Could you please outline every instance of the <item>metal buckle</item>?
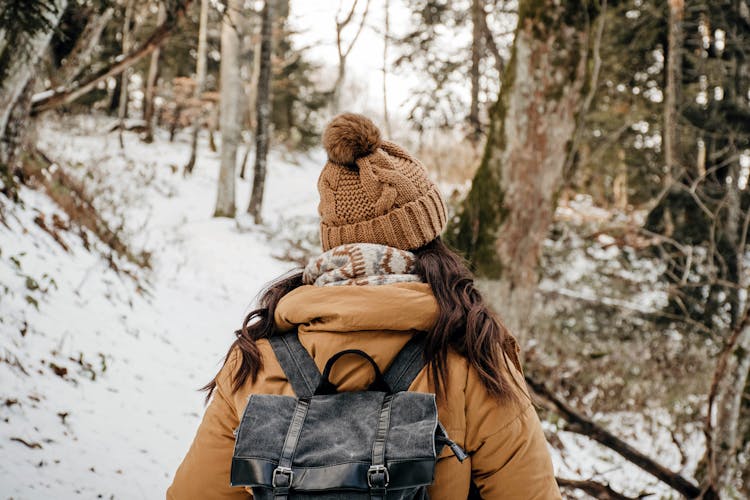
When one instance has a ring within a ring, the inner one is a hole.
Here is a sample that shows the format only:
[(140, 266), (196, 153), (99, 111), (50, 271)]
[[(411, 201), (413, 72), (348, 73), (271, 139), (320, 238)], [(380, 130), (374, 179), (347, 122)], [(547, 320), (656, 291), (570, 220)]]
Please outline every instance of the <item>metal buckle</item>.
[[(371, 465), (368, 470), (367, 479), (368, 486), (371, 488), (386, 488), (389, 484), (389, 474), (388, 470), (385, 465)], [(384, 482), (381, 487), (381, 485), (375, 486), (372, 481), (374, 474), (382, 473), (384, 477)]]
[(275, 488), (279, 487), (277, 484), (277, 475), (282, 474), (288, 477), (288, 484), (284, 487), (291, 488), (292, 482), (294, 476), (293, 472), (291, 468), (282, 466), (279, 466), (274, 469), (272, 477), (272, 486)]

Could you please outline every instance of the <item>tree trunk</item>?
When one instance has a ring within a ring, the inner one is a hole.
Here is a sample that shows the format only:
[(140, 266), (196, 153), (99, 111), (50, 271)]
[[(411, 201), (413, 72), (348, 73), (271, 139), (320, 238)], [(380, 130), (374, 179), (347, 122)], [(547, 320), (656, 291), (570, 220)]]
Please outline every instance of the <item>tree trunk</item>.
[(576, 114), (582, 102), (582, 90), (586, 75), (587, 18), (594, 17), (596, 11), (587, 12), (576, 1), (529, 0), (520, 3), (518, 25), (509, 66), (506, 70), (498, 102), (491, 110), (489, 135), (482, 162), (473, 180), (472, 187), (462, 205), (457, 223), (449, 229), (448, 237), (472, 262), (478, 274), (497, 280), (489, 285), (502, 309), (504, 320), (523, 340), (538, 279), (537, 272), (543, 242), (553, 217), (559, 188), (563, 180), (563, 168), (568, 146), (576, 127)]
[(742, 496), (735, 487), (742, 470), (742, 466), (738, 459), (738, 453), (742, 437), (739, 431), (739, 418), (742, 402), (743, 392), (746, 386), (750, 369), (750, 322), (746, 315), (744, 320), (738, 327), (727, 343), (718, 361), (709, 402), (709, 412), (707, 418), (707, 435), (709, 448), (707, 449), (708, 467), (707, 485), (713, 493), (718, 494), (718, 498), (738, 498)]
[(472, 18), (472, 37), (470, 78), (471, 82), (471, 95), (470, 110), (467, 119), (470, 129), (469, 137), (475, 142), (479, 140), (481, 136), (481, 126), (479, 114), (480, 69), (481, 57), (484, 49), (482, 45), (483, 39), (482, 24), (482, 20), (485, 14), (484, 9), (483, 0), (472, 0), (471, 12)]
[(665, 71), (666, 75), (666, 81), (664, 95), (664, 129), (662, 133), (664, 148), (664, 159), (667, 171), (665, 178), (665, 185), (669, 186), (679, 175), (677, 171), (679, 162), (679, 131), (678, 114), (679, 92), (682, 82), (681, 73), (683, 44), (682, 37), (682, 24), (684, 9), (684, 0), (668, 0), (669, 19), (668, 24), (668, 45)]
[[(36, 64), (47, 48), (54, 32), (67, 6), (67, 0), (54, 0), (51, 7), (47, 12), (47, 18), (50, 29), (46, 31), (42, 30), (34, 36), (29, 39), (25, 50), (15, 50), (8, 61), (5, 76), (0, 83), (0, 139), (4, 137), (10, 115), (22, 93), (33, 76)], [(0, 164), (7, 163), (7, 158), (0, 157)]]
[(257, 123), (255, 122), (256, 116), (257, 96), (261, 59), (260, 55), (261, 51), (261, 41), (260, 36), (257, 36), (253, 48), (253, 64), (248, 89), (248, 108), (251, 113), (251, 127), (254, 131), (257, 127)]
[(256, 224), (260, 224), (266, 172), (266, 166), (270, 135), (271, 101), (270, 91), (271, 73), (272, 33), (273, 11), (273, 0), (266, 0), (262, 13), (260, 59), (260, 66), (256, 104), (256, 149), (252, 192), (248, 210), (253, 217)]
[[(154, 102), (156, 85), (159, 73), (159, 63), (161, 50), (158, 48), (152, 51), (144, 96), (144, 106), (143, 117), (146, 129), (144, 137), (144, 141), (148, 143), (153, 142), (154, 118), (155, 107)], [(162, 24), (166, 19), (166, 9), (164, 4), (160, 3), (158, 8), (157, 21), (157, 25)]]
[(91, 62), (91, 57), (99, 46), (99, 42), (102, 34), (107, 25), (112, 18), (114, 13), (114, 7), (108, 7), (104, 12), (92, 14), (71, 52), (66, 56), (64, 64), (52, 75), (50, 75), (53, 87), (70, 84)]
[(239, 71), (239, 53), (241, 37), (237, 30), (242, 24), (242, 18), (243, 0), (228, 0), (227, 7), (222, 20), (221, 39), (221, 63), (220, 68), (221, 90), (221, 108), (220, 127), (222, 140), (221, 145), (221, 157), (216, 206), (214, 216), (219, 217), (234, 217), (236, 209), (235, 202), (235, 176), (237, 152), (240, 139), (241, 99), (241, 83)]
[[(724, 228), (720, 231), (716, 247), (724, 248), (727, 281), (736, 285), (727, 289), (726, 303), (731, 306), (731, 322), (732, 332), (718, 361), (709, 401), (709, 411), (707, 418), (709, 434), (707, 455), (709, 459), (709, 484), (720, 498), (745, 498), (748, 492), (738, 489), (742, 472), (747, 469), (738, 455), (749, 438), (743, 434), (740, 420), (745, 392), (750, 374), (750, 311), (747, 294), (750, 289), (750, 282), (746, 265), (748, 231), (750, 227), (750, 207), (743, 209), (742, 202), (743, 190), (739, 187), (740, 169), (739, 161), (735, 160), (728, 166), (729, 172), (726, 184), (727, 191), (723, 200), (724, 208), (716, 213), (723, 221)], [(733, 81), (727, 87), (726, 98), (733, 102), (739, 102), (747, 106), (746, 97), (731, 84), (740, 82), (739, 65), (735, 59)], [(732, 33), (732, 40), (738, 40), (736, 33)], [(729, 60), (737, 56), (733, 53)]]
[(345, 73), (346, 69), (346, 58), (340, 56), (337, 73), (337, 77), (334, 84), (331, 100), (331, 106), (332, 114), (335, 115), (341, 112), (341, 96), (346, 75)]
[(336, 25), (336, 41), (339, 61), (337, 77), (332, 92), (331, 106), (333, 114), (338, 114), (341, 109), (341, 98), (346, 75), (346, 64), (347, 58), (357, 41), (363, 29), (369, 10), (370, 0), (367, 0), (367, 2), (357, 30), (349, 45), (345, 48), (342, 37), (342, 33), (346, 26), (352, 21), (359, 0), (355, 0), (352, 5), (350, 11), (344, 19), (339, 20), (339, 13), (337, 13), (335, 21)]
[[(206, 70), (207, 36), (208, 8), (208, 0), (201, 0), (197, 57), (196, 66), (196, 84), (193, 98), (199, 101), (205, 86)], [(202, 123), (201, 119), (202, 115), (197, 117), (192, 125), (191, 149), (189, 161), (184, 170), (186, 174), (191, 174), (195, 165), (196, 160), (198, 136)]]
[[(124, 141), (123, 137), (125, 129), (125, 125), (124, 121), (127, 116), (129, 100), (129, 92), (128, 92), (130, 73), (130, 67), (121, 73), (121, 89), (118, 112), (119, 128), (118, 138), (121, 149), (124, 148)], [(122, 33), (122, 54), (123, 58), (131, 51), (131, 36), (132, 35), (131, 24), (133, 19), (135, 6), (135, 0), (128, 0), (126, 5)]]
[(7, 126), (0, 137), (0, 179), (3, 185), (0, 192), (14, 199), (16, 195), (16, 186), (13, 173), (22, 167), (20, 161), (22, 157), (22, 152), (32, 150), (33, 146), (31, 138), (34, 133), (29, 130), (33, 125), (29, 116), (31, 105), (32, 90), (37, 78), (31, 78), (14, 103), (9, 118)]
[(383, 51), (383, 80), (382, 84), (383, 90), (383, 110), (386, 135), (389, 139), (392, 136), (388, 110), (387, 93), (388, 58), (388, 54), (390, 31), (390, 21), (389, 16), (390, 4), (390, 0), (385, 0), (384, 9), (384, 33), (383, 42), (384, 46)]

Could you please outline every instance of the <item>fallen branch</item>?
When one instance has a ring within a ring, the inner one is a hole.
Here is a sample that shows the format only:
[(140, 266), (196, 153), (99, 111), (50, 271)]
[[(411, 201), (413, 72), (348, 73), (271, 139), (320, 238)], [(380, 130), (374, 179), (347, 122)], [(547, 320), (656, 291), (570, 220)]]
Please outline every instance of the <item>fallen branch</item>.
[(545, 385), (534, 380), (530, 376), (525, 377), (527, 383), (534, 393), (548, 409), (558, 414), (569, 423), (565, 430), (586, 436), (613, 450), (629, 461), (660, 480), (688, 498), (696, 498), (701, 494), (701, 490), (695, 485), (683, 476), (668, 469), (642, 453), (574, 409), (548, 389)]
[(127, 55), (114, 58), (111, 63), (84, 80), (73, 84), (70, 86), (47, 90), (32, 97), (32, 115), (70, 103), (94, 89), (99, 83), (107, 78), (118, 75), (152, 52), (168, 39), (191, 0), (183, 0), (177, 4), (174, 11), (166, 19), (162, 24), (158, 25), (147, 39)]
[(643, 494), (636, 497), (629, 497), (615, 491), (607, 485), (590, 480), (576, 480), (560, 478), (556, 478), (559, 487), (577, 489), (586, 493), (599, 500), (636, 500), (642, 498), (648, 495)]

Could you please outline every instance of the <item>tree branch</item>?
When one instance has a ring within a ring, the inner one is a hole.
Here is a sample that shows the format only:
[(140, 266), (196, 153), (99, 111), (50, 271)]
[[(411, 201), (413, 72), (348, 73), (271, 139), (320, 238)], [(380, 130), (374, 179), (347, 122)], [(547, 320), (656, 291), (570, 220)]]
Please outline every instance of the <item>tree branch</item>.
[(482, 15), (478, 16), (478, 20), (481, 24), (480, 28), (482, 31), (487, 45), (493, 57), (495, 63), (495, 67), (499, 74), (501, 81), (504, 70), (504, 61), (501, 56), (493, 34), (488, 25), (487, 20), (487, 12), (484, 8)]
[(588, 418), (578, 412), (557, 396), (542, 383), (537, 382), (527, 375), (525, 380), (535, 394), (544, 404), (547, 408), (563, 417), (569, 424), (566, 430), (584, 435), (613, 450), (629, 461), (660, 480), (688, 498), (697, 498), (701, 492), (699, 488), (680, 474), (673, 472), (637, 450), (622, 440), (598, 425)]
[(34, 96), (32, 107), (32, 115), (70, 103), (94, 89), (99, 83), (107, 78), (120, 74), (161, 45), (169, 37), (184, 13), (191, 0), (182, 0), (176, 7), (174, 12), (167, 16), (165, 22), (156, 27), (149, 38), (125, 56), (119, 56), (113, 59), (109, 65), (82, 81), (67, 87), (62, 87), (54, 90), (50, 89)]
[(341, 21), (338, 21), (338, 15), (341, 11), (341, 7), (344, 6), (340, 4), (339, 8), (339, 12), (337, 13), (336, 20), (336, 24), (340, 31), (347, 25), (348, 25), (351, 20), (356, 9), (357, 3), (358, 5), (358, 0), (354, 0), (350, 11), (345, 19)]
[[(354, 37), (348, 47), (343, 54), (343, 58), (346, 59), (353, 48), (355, 44), (363, 29), (369, 11), (370, 1), (371, 0), (367, 0), (364, 12), (363, 12), (359, 26), (357, 31)], [(354, 11), (353, 8), (347, 21), (351, 18), (351, 14)], [(356, 1), (355, 4), (356, 7)]]
[(580, 490), (599, 500), (636, 500), (648, 496), (644, 494), (635, 497), (628, 497), (613, 490), (609, 485), (596, 482), (592, 480), (576, 480), (561, 478), (556, 478), (558, 486), (565, 488), (571, 488)]

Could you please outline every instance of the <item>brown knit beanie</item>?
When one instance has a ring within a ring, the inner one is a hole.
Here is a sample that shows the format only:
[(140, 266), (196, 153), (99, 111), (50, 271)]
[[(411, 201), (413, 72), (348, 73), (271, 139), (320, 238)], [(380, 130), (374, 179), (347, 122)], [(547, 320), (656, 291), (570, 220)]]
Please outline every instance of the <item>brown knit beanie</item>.
[(323, 135), (323, 145), (328, 154), (328, 161), (323, 169), (318, 182), (320, 197), (319, 212), (321, 219), (321, 240), (324, 251), (346, 243), (377, 243), (411, 251), (426, 244), (443, 232), (446, 222), (445, 204), (436, 186), (428, 177), (424, 166), (407, 152), (395, 144), (381, 139), (380, 131), (370, 119), (358, 114), (344, 113), (335, 117), (327, 127)]

